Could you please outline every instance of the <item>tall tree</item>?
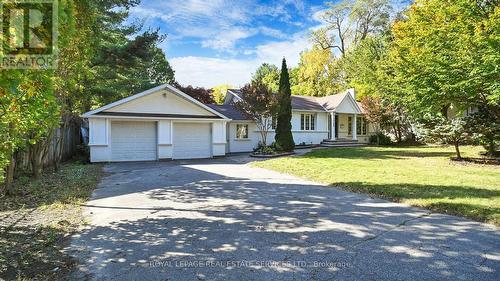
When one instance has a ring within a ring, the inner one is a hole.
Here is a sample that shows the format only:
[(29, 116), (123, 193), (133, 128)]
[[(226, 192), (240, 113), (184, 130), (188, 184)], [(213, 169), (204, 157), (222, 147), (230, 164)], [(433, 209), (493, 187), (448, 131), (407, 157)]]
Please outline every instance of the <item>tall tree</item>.
[(231, 85), (225, 84), (221, 84), (223, 85), (219, 85), (212, 88), (212, 95), (215, 103), (218, 104), (223, 104), (224, 102), (225, 96), (227, 92), (227, 90), (233, 88)]
[(346, 54), (349, 47), (357, 45), (370, 34), (377, 34), (387, 28), (391, 7), (388, 0), (356, 0), (354, 1), (344, 0), (340, 2), (331, 2), (327, 3), (329, 7), (321, 16), (327, 26), (317, 30), (312, 33), (312, 40), (324, 49), (333, 49), (334, 53), (339, 53), (342, 57)]
[(255, 81), (260, 82), (267, 86), (273, 92), (277, 92), (279, 87), (279, 72), (278, 67), (273, 64), (265, 63), (262, 64), (262, 65), (258, 67), (254, 74), (252, 76), (252, 81)]
[(500, 72), (497, 67), (500, 63), (500, 1), (438, 0), (417, 0), (407, 11), (403, 19), (393, 25), (394, 40), (391, 46), (390, 59), (406, 99), (416, 112), (439, 112), (446, 108), (452, 103), (461, 110), (474, 105), (487, 108), (500, 104)]
[(275, 132), (275, 139), (276, 145), (284, 151), (293, 151), (295, 145), (294, 143), (293, 136), (291, 131), (292, 127), (291, 122), (292, 113), (291, 96), (290, 80), (287, 66), (285, 58), (283, 58), (281, 70), (279, 83), (278, 106), (277, 120)]
[(93, 62), (94, 65), (93, 70), (95, 74), (88, 90), (95, 98), (93, 102), (94, 106), (100, 106), (165, 83), (171, 83), (175, 82), (174, 73), (165, 57), (164, 53), (157, 45), (167, 38), (160, 34), (158, 30), (148, 30), (132, 39), (127, 38), (134, 35), (138, 27), (131, 27), (119, 32), (113, 31), (114, 34), (112, 42), (104, 41), (98, 46), (98, 53)]
[(338, 3), (328, 2), (329, 9), (321, 15), (322, 20), (326, 22), (327, 26), (317, 30), (312, 33), (312, 40), (324, 49), (333, 49), (334, 52), (340, 52), (342, 57), (346, 52), (352, 32), (352, 24), (349, 20), (349, 15), (351, 14), (352, 4), (346, 0)]
[(325, 50), (316, 45), (310, 50), (306, 50), (301, 53), (300, 60), (298, 67), (292, 71), (294, 85), (293, 83), (292, 90), (293, 94), (313, 96), (323, 96), (332, 94), (337, 92), (344, 87), (342, 73), (339, 67), (340, 66), (337, 59), (335, 59), (330, 50)]

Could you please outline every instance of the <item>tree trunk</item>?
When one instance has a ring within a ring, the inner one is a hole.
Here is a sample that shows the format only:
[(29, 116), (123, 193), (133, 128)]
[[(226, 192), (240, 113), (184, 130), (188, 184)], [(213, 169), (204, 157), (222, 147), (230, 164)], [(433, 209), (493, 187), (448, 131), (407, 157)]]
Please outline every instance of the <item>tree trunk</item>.
[(70, 120), (69, 116), (67, 116), (63, 115), (62, 117), (63, 121), (59, 129), (56, 129), (55, 134), (56, 138), (55, 139), (55, 144), (53, 152), (53, 165), (55, 172), (59, 172), (59, 165), (62, 158), (64, 147), (66, 132), (67, 127)]
[(495, 140), (489, 140), (487, 146), (487, 155), (491, 157), (494, 157), (496, 153), (496, 149)]
[(455, 151), (456, 151), (457, 159), (461, 160), (462, 159), (461, 154), (459, 148), (459, 143), (454, 143)]
[(9, 165), (6, 167), (5, 172), (5, 180), (3, 193), (8, 195), (10, 195), (14, 177), (15, 165), (16, 163), (14, 153), (11, 153)]
[(30, 162), (33, 175), (33, 177), (37, 179), (40, 177), (42, 170), (42, 161), (45, 155), (46, 150), (45, 147), (47, 143), (48, 142), (42, 141), (39, 142), (31, 146), (30, 151)]

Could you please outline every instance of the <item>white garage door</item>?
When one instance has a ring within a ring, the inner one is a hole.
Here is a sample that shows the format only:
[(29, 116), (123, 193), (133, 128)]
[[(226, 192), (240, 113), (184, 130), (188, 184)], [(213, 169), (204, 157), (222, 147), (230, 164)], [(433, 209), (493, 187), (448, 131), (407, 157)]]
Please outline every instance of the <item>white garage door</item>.
[(116, 121), (111, 122), (111, 141), (112, 161), (140, 161), (157, 160), (156, 122)]
[(174, 123), (173, 136), (173, 159), (182, 159), (205, 158), (211, 157), (211, 128), (209, 123)]

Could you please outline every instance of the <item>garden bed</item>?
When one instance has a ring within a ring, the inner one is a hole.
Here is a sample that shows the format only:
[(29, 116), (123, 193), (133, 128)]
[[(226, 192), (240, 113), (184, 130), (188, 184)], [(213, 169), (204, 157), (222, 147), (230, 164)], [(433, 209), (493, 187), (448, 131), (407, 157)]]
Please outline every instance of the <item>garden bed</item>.
[(465, 164), (471, 163), (470, 164), (492, 165), (496, 165), (499, 166), (500, 164), (500, 158), (490, 158), (482, 157), (480, 158), (464, 157), (460, 159), (456, 158), (457, 157), (453, 157), (450, 159), (454, 162), (457, 162)]
[(318, 147), (318, 145), (314, 144), (310, 144), (308, 145), (295, 145), (295, 149), (305, 149)]
[(289, 156), (295, 154), (294, 152), (284, 152), (284, 153), (266, 154), (253, 154), (255, 153), (250, 154), (250, 157), (259, 158), (274, 158), (278, 157)]

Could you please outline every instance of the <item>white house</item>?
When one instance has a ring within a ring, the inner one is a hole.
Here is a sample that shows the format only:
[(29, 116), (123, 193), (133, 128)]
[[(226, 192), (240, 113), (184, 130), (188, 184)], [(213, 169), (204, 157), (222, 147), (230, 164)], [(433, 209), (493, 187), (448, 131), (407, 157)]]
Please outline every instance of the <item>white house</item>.
[[(239, 90), (229, 90), (223, 105), (206, 105), (194, 99), (170, 85), (165, 84), (107, 105), (86, 113), (82, 117), (89, 119), (89, 143), (92, 162), (130, 161), (148, 161), (152, 160), (205, 158), (223, 156), (227, 153), (252, 151), (257, 145), (260, 138), (255, 122), (246, 118), (233, 104), (241, 99)], [(292, 96), (292, 131), (295, 143), (319, 144), (326, 140), (347, 139), (362, 143), (367, 143), (371, 130), (363, 117), (363, 112), (359, 103), (355, 99), (353, 90), (344, 93), (319, 98), (299, 96)], [(275, 138), (272, 131), (269, 135), (269, 144)]]

